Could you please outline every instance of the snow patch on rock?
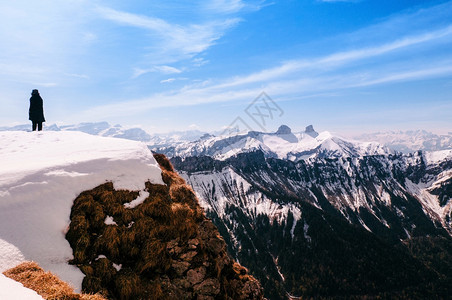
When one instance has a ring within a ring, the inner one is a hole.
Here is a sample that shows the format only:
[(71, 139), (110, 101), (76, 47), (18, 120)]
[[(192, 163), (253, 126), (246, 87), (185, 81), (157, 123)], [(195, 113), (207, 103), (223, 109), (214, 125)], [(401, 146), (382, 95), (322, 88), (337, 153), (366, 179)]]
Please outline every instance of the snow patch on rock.
[(124, 206), (126, 208), (127, 208), (131, 209), (136, 207), (141, 204), (150, 196), (149, 192), (145, 191), (141, 190), (143, 191), (140, 191), (139, 196), (134, 200), (129, 203), (125, 203)]

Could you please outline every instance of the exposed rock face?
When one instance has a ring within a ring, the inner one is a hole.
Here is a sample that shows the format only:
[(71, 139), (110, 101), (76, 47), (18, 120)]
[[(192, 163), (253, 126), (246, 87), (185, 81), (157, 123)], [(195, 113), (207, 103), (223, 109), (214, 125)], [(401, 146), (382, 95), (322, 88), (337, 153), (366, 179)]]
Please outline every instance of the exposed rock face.
[(320, 134), (314, 130), (313, 125), (310, 125), (305, 128), (305, 133), (315, 138), (316, 137)]
[[(206, 218), (192, 190), (179, 175), (175, 173), (169, 161), (163, 155), (154, 155), (163, 170), (162, 176), (166, 185), (145, 184), (150, 195), (143, 203), (132, 209), (127, 208), (123, 205), (137, 198), (139, 192), (114, 190), (112, 183), (107, 183), (89, 191), (84, 192), (77, 197), (72, 208), (70, 228), (66, 236), (74, 251), (73, 263), (79, 266), (86, 276), (83, 282), (83, 290), (87, 292), (100, 292), (108, 298), (117, 299), (263, 299), (263, 290), (258, 281), (247, 273), (246, 269), (233, 261), (226, 252), (226, 244), (211, 221)], [(115, 223), (105, 221), (107, 217), (112, 217)]]
[(277, 134), (291, 134), (291, 129), (286, 125), (281, 125), (278, 129), (276, 133)]

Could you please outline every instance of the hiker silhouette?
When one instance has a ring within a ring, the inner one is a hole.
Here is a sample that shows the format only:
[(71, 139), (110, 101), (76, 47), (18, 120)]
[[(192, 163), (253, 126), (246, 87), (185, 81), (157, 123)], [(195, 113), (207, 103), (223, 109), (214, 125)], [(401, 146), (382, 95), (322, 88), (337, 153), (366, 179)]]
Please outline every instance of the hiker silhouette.
[(39, 132), (40, 131), (42, 130), (42, 123), (45, 122), (44, 114), (43, 109), (43, 100), (40, 95), (38, 90), (37, 89), (33, 89), (31, 94), (29, 112), (29, 118), (32, 122), (32, 131), (36, 131), (37, 128)]

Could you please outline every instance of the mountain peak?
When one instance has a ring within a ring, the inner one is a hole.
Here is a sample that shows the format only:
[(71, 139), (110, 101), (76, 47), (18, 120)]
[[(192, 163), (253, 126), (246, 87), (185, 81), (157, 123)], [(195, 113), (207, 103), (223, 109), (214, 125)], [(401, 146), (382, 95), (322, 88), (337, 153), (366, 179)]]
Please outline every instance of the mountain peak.
[(316, 137), (319, 135), (318, 132), (315, 131), (313, 127), (313, 125), (308, 125), (305, 129), (305, 133), (315, 138)]
[(286, 125), (281, 125), (276, 132), (276, 134), (291, 134), (291, 128)]

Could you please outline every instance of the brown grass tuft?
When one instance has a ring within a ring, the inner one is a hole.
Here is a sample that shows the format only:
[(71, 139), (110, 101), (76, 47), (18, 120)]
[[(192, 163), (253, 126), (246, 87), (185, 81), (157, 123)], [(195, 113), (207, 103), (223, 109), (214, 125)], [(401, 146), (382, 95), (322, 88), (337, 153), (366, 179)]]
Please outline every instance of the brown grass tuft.
[(105, 300), (105, 298), (98, 294), (94, 295), (84, 294), (76, 294), (73, 289), (66, 283), (61, 280), (50, 272), (45, 272), (36, 262), (24, 262), (14, 268), (8, 270), (3, 273), (4, 275), (21, 283), (26, 287), (35, 291), (45, 299), (60, 300), (70, 300), (74, 299), (91, 300)]
[(147, 240), (142, 250), (141, 255), (142, 259), (139, 265), (139, 273), (144, 273), (151, 276), (155, 273), (159, 273), (162, 274), (168, 271), (171, 265), (171, 260), (169, 256), (166, 252), (166, 244), (159, 239)]
[(166, 156), (162, 154), (154, 153), (153, 155), (157, 162), (163, 170), (171, 172), (175, 172), (175, 171), (171, 163), (166, 157)]
[(168, 201), (164, 200), (156, 199), (156, 200), (149, 204), (145, 206), (145, 213), (147, 216), (152, 218), (163, 223), (165, 223), (171, 216), (171, 209), (168, 203)]
[(141, 294), (142, 285), (140, 277), (134, 273), (123, 273), (116, 277), (115, 282), (116, 288), (119, 295), (119, 299), (123, 300), (134, 299), (140, 299), (139, 295)]
[(98, 238), (94, 244), (94, 246), (98, 253), (103, 254), (112, 259), (116, 259), (119, 255), (120, 237), (120, 229), (114, 225), (104, 226), (102, 233)]
[(199, 205), (196, 196), (191, 187), (184, 183), (179, 185), (173, 186), (171, 187), (170, 192), (171, 198), (175, 201), (176, 201), (188, 204), (191, 208), (195, 209), (200, 206)]

